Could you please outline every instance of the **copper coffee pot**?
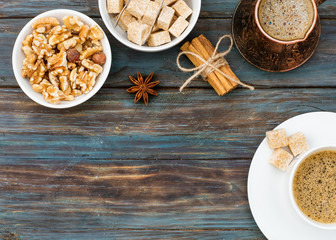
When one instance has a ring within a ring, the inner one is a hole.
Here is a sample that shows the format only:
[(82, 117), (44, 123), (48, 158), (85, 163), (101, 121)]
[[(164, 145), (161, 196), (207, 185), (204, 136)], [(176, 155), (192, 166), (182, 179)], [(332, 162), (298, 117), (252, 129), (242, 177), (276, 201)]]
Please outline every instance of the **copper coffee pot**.
[(241, 0), (234, 13), (232, 24), (232, 33), (237, 49), (245, 59), (253, 65), (265, 71), (278, 72), (285, 72), (297, 68), (308, 60), (314, 53), (318, 45), (321, 33), (321, 28), (320, 21), (317, 10), (317, 6), (318, 6), (327, 0), (311, 0), (313, 4), (315, 13), (313, 23), (310, 29), (304, 38), (292, 41), (281, 41), (273, 38), (266, 33), (262, 28), (259, 22), (258, 15), (258, 8), (261, 0)]

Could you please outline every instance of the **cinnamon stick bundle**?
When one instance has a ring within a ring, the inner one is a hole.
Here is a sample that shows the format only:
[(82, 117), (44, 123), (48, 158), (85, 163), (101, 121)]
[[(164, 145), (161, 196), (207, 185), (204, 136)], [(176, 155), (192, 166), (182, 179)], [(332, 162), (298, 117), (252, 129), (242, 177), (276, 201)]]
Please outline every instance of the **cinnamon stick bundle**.
[[(180, 49), (183, 51), (189, 51), (200, 56), (206, 61), (211, 57), (215, 49), (211, 43), (208, 39), (206, 39), (204, 35), (200, 35), (200, 36), (194, 39), (190, 42), (186, 42)], [(239, 84), (233, 81), (232, 81), (219, 72), (215, 70), (208, 75), (206, 80), (207, 80), (217, 93), (218, 95), (222, 96), (236, 88)], [(219, 68), (220, 72), (221, 71), (238, 82), (240, 82), (236, 75), (234, 74), (232, 70), (228, 64), (227, 64)], [(194, 56), (186, 54), (192, 63), (197, 67), (203, 64), (201, 60)]]

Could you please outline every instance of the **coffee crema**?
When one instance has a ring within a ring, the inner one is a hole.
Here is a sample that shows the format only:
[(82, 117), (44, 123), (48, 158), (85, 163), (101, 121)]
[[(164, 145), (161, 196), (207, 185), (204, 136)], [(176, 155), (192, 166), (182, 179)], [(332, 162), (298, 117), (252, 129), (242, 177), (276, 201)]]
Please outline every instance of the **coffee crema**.
[(278, 40), (285, 41), (290, 41), (295, 40), (304, 39), (307, 33), (310, 29), (313, 23), (315, 15), (314, 10), (313, 4), (311, 0), (261, 0), (258, 11), (258, 16), (259, 22), (264, 31), (270, 36)]
[(294, 176), (293, 185), (293, 192), (296, 203), (304, 214), (315, 221), (322, 223), (336, 223), (336, 151), (321, 151), (310, 156), (303, 161), (299, 166)]

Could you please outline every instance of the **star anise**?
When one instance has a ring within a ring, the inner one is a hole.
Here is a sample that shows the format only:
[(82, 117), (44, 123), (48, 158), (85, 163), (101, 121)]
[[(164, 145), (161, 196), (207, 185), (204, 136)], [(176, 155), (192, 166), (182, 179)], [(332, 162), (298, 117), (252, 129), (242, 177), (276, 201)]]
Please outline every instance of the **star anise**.
[(134, 103), (137, 103), (142, 97), (146, 106), (148, 106), (149, 94), (156, 96), (158, 95), (157, 91), (153, 89), (156, 86), (160, 83), (159, 81), (151, 82), (153, 78), (154, 74), (153, 71), (144, 81), (144, 79), (139, 71), (137, 73), (137, 79), (136, 79), (129, 75), (129, 79), (136, 85), (126, 90), (128, 91), (126, 92), (132, 93), (136, 93), (134, 101)]

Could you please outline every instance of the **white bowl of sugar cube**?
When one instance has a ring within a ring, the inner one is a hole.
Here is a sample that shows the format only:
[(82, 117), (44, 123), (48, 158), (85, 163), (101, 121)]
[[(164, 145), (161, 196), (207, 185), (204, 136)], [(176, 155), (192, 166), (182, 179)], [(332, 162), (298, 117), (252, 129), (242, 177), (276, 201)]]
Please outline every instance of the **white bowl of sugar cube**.
[[(171, 48), (183, 41), (192, 30), (198, 20), (201, 8), (201, 0), (112, 0), (98, 0), (100, 13), (106, 26), (113, 36), (126, 46), (135, 50), (146, 52), (157, 52), (166, 50)], [(119, 15), (118, 25), (116, 27), (116, 21)]]

